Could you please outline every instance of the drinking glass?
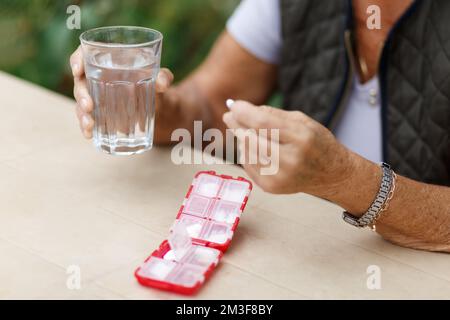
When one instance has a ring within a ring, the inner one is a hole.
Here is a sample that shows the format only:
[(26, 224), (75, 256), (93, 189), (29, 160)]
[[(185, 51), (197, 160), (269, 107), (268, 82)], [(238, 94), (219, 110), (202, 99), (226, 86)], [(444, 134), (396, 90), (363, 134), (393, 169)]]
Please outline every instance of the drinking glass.
[(109, 154), (118, 155), (128, 155), (141, 153), (152, 148), (155, 112), (155, 83), (159, 70), (163, 36), (160, 32), (148, 28), (128, 26), (113, 26), (92, 29), (82, 33), (80, 37), (89, 92), (94, 102), (94, 110), (93, 115), (95, 123), (93, 131), (93, 139), (95, 147)]

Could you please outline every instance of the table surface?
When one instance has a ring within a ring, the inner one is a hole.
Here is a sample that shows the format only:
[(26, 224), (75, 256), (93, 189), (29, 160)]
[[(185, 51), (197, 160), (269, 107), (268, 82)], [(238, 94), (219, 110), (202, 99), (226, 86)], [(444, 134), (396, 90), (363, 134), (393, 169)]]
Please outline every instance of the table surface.
[[(142, 155), (127, 157), (113, 157), (96, 151), (90, 142), (84, 140), (79, 132), (72, 100), (0, 72), (1, 113), (0, 184), (0, 298), (123, 299), (182, 299), (186, 297), (140, 286), (133, 276), (134, 269), (165, 239), (194, 174), (200, 170), (211, 170), (235, 176), (246, 176), (240, 168), (232, 165), (173, 165), (168, 148), (156, 148)], [(267, 194), (255, 187), (229, 250), (212, 276), (194, 298), (209, 299), (322, 299), (450, 298), (450, 258), (448, 254), (431, 253), (402, 248), (386, 242), (374, 233), (355, 229), (342, 222), (340, 207), (304, 194), (281, 196)], [(368, 289), (368, 266), (379, 266), (381, 289)], [(79, 266), (81, 273), (81, 289), (71, 289), (66, 285), (71, 275), (70, 266)]]

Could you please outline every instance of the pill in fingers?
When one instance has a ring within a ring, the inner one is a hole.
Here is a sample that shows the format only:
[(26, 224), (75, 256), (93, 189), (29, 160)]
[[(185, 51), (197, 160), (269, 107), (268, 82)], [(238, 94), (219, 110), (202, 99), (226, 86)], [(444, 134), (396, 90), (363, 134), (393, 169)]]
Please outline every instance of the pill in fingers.
[(226, 105), (230, 110), (235, 101), (232, 99), (227, 99), (226, 101)]

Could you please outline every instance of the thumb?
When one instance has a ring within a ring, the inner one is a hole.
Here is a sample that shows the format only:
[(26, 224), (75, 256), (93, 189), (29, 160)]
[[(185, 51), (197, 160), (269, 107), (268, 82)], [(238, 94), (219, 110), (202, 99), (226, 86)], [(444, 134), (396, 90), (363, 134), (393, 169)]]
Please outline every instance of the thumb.
[(170, 70), (166, 68), (162, 68), (158, 74), (158, 76), (156, 82), (156, 91), (159, 93), (163, 93), (169, 89), (172, 84), (174, 79), (174, 75), (173, 74)]

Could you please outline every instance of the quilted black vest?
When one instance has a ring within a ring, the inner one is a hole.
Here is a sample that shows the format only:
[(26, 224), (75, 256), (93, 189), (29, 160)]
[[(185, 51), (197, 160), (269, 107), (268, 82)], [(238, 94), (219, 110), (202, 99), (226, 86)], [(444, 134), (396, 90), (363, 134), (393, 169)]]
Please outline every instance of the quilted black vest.
[[(379, 70), (379, 77), (381, 93), (383, 145), (383, 158), (399, 174), (419, 181), (450, 186), (450, 0), (416, 0), (391, 30), (382, 52)], [(353, 78), (352, 55), (347, 53), (352, 46), (352, 15), (351, 2), (347, 0), (281, 0), (283, 46), (281, 63), (279, 71), (279, 84), (283, 95), (285, 110), (301, 110), (323, 124), (332, 129), (346, 103), (346, 97)]]

